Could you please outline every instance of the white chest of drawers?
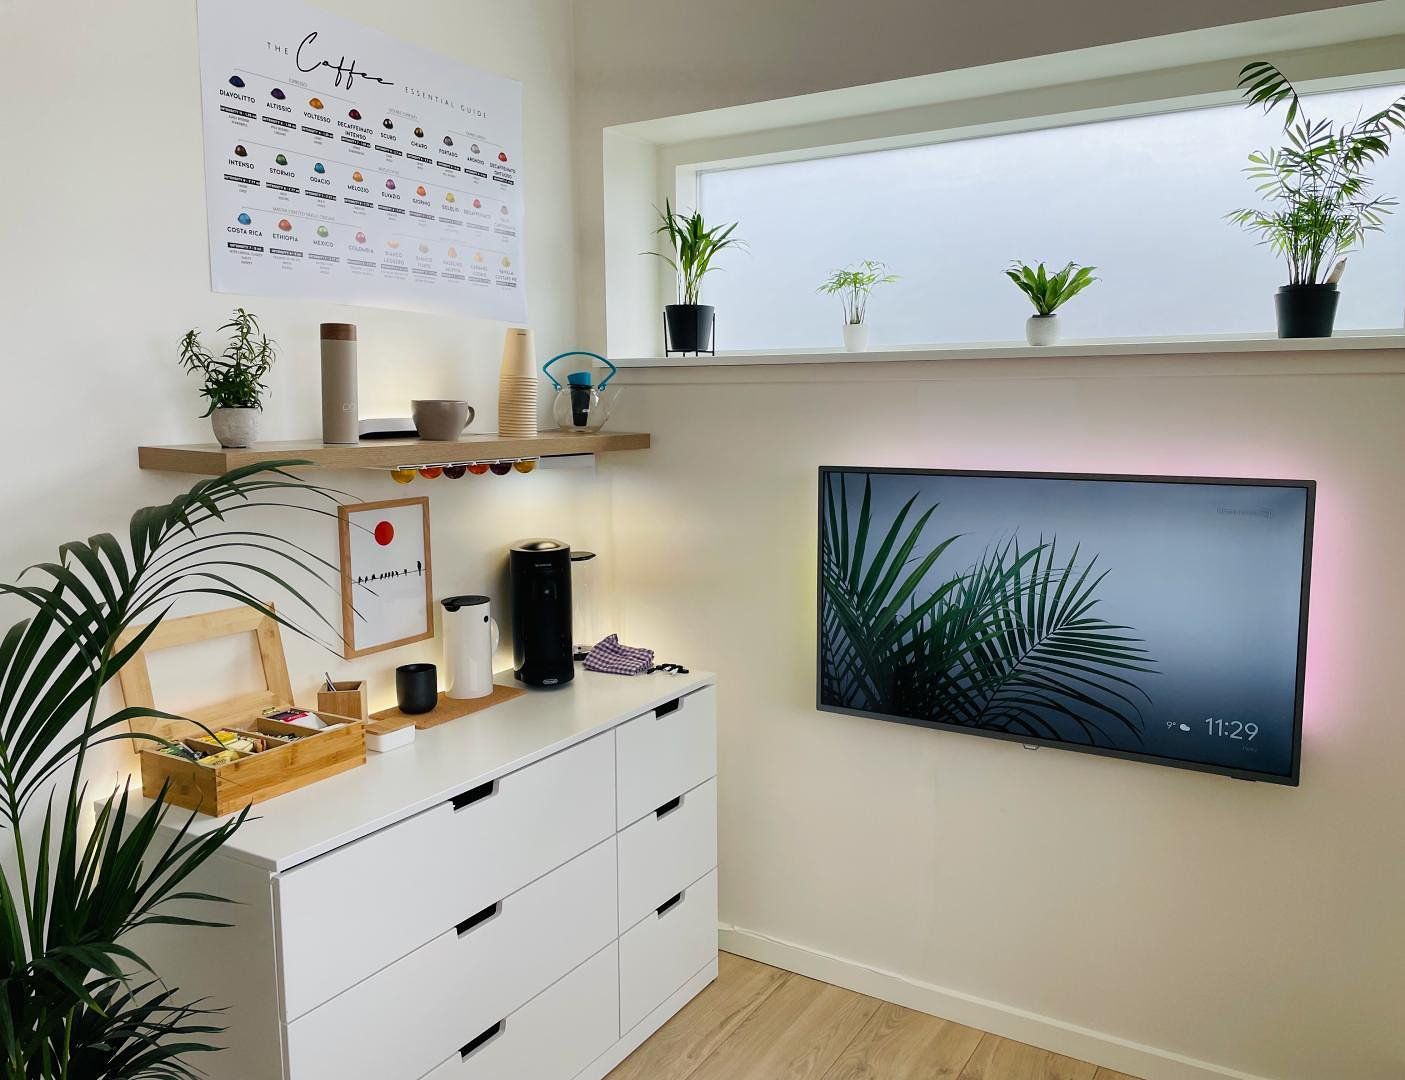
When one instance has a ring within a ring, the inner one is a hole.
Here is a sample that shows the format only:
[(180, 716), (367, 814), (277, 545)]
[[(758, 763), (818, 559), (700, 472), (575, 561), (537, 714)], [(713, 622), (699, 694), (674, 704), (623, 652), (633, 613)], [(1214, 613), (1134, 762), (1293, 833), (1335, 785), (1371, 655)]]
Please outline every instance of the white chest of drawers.
[(226, 1007), (225, 1051), (194, 1062), (221, 1080), (599, 1080), (717, 974), (715, 693), (710, 676), (623, 678), (582, 673), (569, 688), (525, 697), (419, 736), (413, 747), (372, 758), (367, 766), (263, 805), (189, 887), (239, 900), (228, 929), (156, 931), (138, 949), (185, 998), (204, 996)]

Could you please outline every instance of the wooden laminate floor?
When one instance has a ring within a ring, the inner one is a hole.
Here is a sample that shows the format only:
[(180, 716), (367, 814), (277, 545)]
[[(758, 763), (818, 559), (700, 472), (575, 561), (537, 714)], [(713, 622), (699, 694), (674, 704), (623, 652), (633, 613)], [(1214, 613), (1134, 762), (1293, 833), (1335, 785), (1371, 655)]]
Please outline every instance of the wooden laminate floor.
[(953, 1023), (723, 952), (719, 978), (612, 1072), (606, 1080), (952, 1080), (1136, 1080), (1122, 1074)]

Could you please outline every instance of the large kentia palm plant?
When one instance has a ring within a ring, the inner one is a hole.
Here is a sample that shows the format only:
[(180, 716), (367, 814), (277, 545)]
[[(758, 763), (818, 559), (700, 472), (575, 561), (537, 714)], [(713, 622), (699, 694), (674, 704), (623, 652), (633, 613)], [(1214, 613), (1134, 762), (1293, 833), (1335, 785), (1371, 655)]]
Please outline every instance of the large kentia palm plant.
[(974, 564), (949, 577), (930, 575), (959, 536), (924, 542), (924, 533), (938, 506), (916, 513), (917, 494), (908, 499), (878, 537), (875, 526), (871, 479), (866, 479), (857, 518), (851, 525), (846, 474), (830, 473), (826, 485), (821, 604), (822, 696), (827, 704), (919, 720), (1103, 746), (1142, 738), (1141, 704), (1151, 699), (1133, 677), (1157, 670), (1132, 628), (1106, 621), (1094, 613), (1098, 588), (1108, 571), (1097, 569), (1097, 556), (1082, 561), (1078, 547), (1061, 560), (1056, 538), (1022, 550), (1014, 538), (993, 546)]
[(209, 1038), (221, 1030), (214, 1010), (164, 985), (123, 940), (139, 926), (221, 925), (170, 907), (220, 903), (219, 898), (183, 889), (182, 884), (243, 822), (243, 814), (201, 836), (187, 833), (188, 818), (169, 840), (161, 829), (169, 810), (161, 798), (138, 810), (129, 806), (125, 790), (108, 795), (88, 823), (84, 766), (93, 747), (116, 740), (158, 739), (129, 730), (131, 720), (176, 716), (142, 708), (101, 709), (102, 690), (141, 647), (175, 602), (194, 595), (232, 600), (263, 611), (299, 633), (298, 623), (269, 607), (249, 586), (275, 592), (327, 623), (291, 580), (332, 582), (332, 565), (277, 534), (233, 527), (229, 518), (250, 510), (277, 508), (329, 515), (318, 502), (336, 495), (298, 480), (281, 462), (243, 468), (199, 483), (168, 504), (140, 509), (131, 519), (125, 546), (109, 533), (61, 546), (57, 561), (40, 563), (0, 590), (27, 606), (29, 614), (0, 637), (0, 827), (9, 831), (12, 848), (0, 874), (0, 1037), (4, 1080), (123, 1080), (136, 1077), (181, 1080), (199, 1075), (188, 1057), (214, 1048)]

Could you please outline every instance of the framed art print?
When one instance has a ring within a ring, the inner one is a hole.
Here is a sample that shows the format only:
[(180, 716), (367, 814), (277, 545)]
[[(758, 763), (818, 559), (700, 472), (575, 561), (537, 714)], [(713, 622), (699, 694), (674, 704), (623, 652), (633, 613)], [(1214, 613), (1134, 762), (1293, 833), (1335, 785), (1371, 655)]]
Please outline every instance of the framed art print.
[(432, 584), (429, 503), (425, 497), (345, 505), (338, 508), (344, 657), (350, 659), (433, 637)]

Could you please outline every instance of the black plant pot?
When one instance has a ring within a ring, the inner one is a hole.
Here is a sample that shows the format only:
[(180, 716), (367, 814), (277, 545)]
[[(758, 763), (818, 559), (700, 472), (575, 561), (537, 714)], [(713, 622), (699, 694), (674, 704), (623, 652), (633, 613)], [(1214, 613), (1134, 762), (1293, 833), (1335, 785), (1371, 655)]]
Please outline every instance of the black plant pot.
[(715, 352), (715, 309), (712, 305), (666, 304), (664, 311), (666, 354), (675, 352), (684, 353)]
[(1300, 284), (1280, 286), (1275, 296), (1278, 338), (1320, 338), (1332, 336), (1335, 316), (1339, 298), (1338, 287), (1334, 284)]

